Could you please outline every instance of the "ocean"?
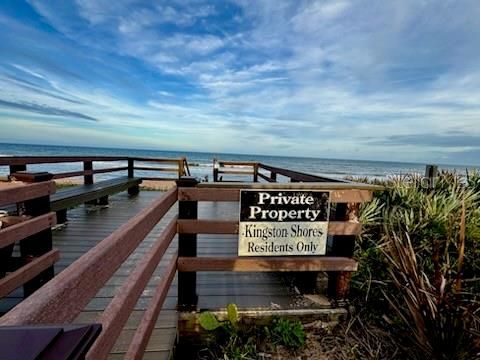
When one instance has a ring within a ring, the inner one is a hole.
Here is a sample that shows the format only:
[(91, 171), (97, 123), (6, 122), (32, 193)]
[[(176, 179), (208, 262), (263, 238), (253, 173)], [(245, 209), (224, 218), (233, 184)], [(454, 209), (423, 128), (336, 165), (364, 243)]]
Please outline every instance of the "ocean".
[[(270, 165), (327, 177), (340, 179), (349, 176), (375, 178), (382, 179), (395, 175), (417, 173), (423, 174), (425, 170), (425, 164), (413, 163), (355, 160), (324, 159), (319, 158), (273, 156), (217, 153), (127, 149), (92, 147), (64, 146), (9, 144), (0, 143), (0, 156), (120, 156), (170, 158), (186, 157), (190, 167), (191, 175), (197, 177), (212, 179), (213, 158), (224, 160), (247, 161), (258, 161)], [(41, 164), (28, 166), (28, 171), (42, 171), (59, 172), (76, 171), (82, 169), (82, 163), (69, 163), (67, 164)], [(116, 162), (94, 162), (94, 169), (122, 166), (126, 166), (126, 163)], [(474, 167), (436, 164), (442, 169), (455, 170), (464, 174), (466, 169), (473, 171)], [(157, 172), (153, 173), (146, 171), (137, 171), (136, 176), (167, 176)], [(98, 179), (103, 179), (115, 176), (120, 173), (100, 174), (94, 175)], [(8, 175), (8, 167), (0, 165), (0, 175)], [(252, 181), (248, 179), (242, 178), (246, 181)]]

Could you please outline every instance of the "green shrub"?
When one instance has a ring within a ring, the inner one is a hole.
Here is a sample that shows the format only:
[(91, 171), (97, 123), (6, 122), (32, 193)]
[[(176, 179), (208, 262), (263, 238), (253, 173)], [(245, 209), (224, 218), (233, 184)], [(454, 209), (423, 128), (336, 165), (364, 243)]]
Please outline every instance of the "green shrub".
[(479, 327), (480, 261), (480, 177), (479, 173), (468, 173), (466, 179), (453, 172), (441, 172), (431, 188), (426, 188), (420, 176), (402, 176), (384, 181), (385, 191), (377, 193), (373, 202), (362, 205), (360, 219), (364, 225), (364, 231), (356, 246), (356, 257), (360, 260), (359, 270), (352, 279), (353, 290), (361, 307), (369, 309), (372, 316), (387, 327), (393, 332), (401, 345), (410, 348), (408, 352), (412, 358), (426, 358), (439, 359), (472, 357), (480, 351)]
[(290, 349), (295, 350), (301, 348), (305, 343), (306, 335), (302, 324), (297, 320), (289, 320), (285, 318), (275, 318), (270, 328), (266, 327), (265, 331), (267, 335), (271, 340), (274, 345), (282, 345)]

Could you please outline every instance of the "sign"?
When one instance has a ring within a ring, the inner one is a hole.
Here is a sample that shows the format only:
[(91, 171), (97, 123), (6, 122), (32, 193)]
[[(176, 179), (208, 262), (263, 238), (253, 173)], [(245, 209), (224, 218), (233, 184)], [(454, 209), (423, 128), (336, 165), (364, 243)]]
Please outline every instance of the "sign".
[(268, 190), (240, 190), (240, 212), (238, 256), (274, 256), (297, 255), (324, 255), (326, 251), (330, 193), (325, 191), (279, 190), (272, 191)]

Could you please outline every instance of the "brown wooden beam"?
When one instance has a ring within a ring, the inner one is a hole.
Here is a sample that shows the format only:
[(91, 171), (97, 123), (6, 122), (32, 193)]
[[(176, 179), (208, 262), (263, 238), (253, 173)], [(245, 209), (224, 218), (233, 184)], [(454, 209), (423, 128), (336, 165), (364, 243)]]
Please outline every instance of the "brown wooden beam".
[(59, 250), (54, 249), (34, 259), (30, 262), (0, 280), (0, 298), (4, 297), (17, 288), (23, 285), (37, 276), (49, 268), (51, 268), (55, 262), (59, 259)]
[(29, 236), (33, 235), (56, 224), (56, 216), (54, 212), (52, 212), (24, 221), (1, 230), (0, 231), (0, 249), (8, 245), (12, 244), (17, 241), (22, 240)]
[(47, 156), (49, 157), (41, 156), (10, 156), (5, 157), (0, 157), (0, 166), (9, 165), (20, 165), (31, 164), (52, 163), (72, 162), (95, 161), (118, 161), (127, 160), (127, 157), (121, 157), (99, 156), (71, 156), (67, 157), (59, 156)]
[(39, 183), (24, 185), (13, 186), (0, 190), (0, 205), (5, 205), (14, 204), (19, 202), (23, 202), (30, 199), (37, 198), (53, 194), (56, 188), (54, 181), (48, 181)]
[[(239, 201), (240, 193), (240, 189), (243, 185), (236, 184), (237, 188), (205, 188), (201, 187), (197, 188), (179, 188), (179, 200), (204, 201)], [(331, 190), (330, 193), (331, 203), (369, 202), (372, 198), (372, 192), (369, 190), (351, 190), (348, 189), (344, 190)], [(303, 188), (300, 190), (308, 190)]]
[(356, 271), (358, 265), (356, 261), (350, 258), (336, 257), (307, 257), (299, 256), (297, 257), (197, 257), (193, 258), (181, 257), (178, 258), (178, 270), (184, 272), (207, 271), (222, 271), (245, 272), (308, 271)]

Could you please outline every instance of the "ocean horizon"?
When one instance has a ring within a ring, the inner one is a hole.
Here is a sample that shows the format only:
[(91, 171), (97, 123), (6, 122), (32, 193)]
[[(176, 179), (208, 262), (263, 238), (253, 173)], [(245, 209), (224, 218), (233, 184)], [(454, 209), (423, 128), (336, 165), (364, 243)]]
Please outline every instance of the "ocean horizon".
[[(244, 154), (213, 152), (202, 152), (123, 148), (79, 146), (24, 144), (0, 143), (0, 156), (121, 156), (144, 157), (171, 158), (187, 157), (192, 176), (204, 178), (211, 178), (212, 174), (213, 159), (237, 161), (258, 161), (269, 165), (332, 178), (340, 179), (350, 176), (383, 179), (391, 176), (416, 173), (423, 174), (425, 170), (425, 163), (402, 162), (392, 162), (373, 160), (359, 160), (267, 155)], [(64, 164), (41, 164), (28, 166), (29, 171), (44, 171), (59, 172), (81, 170), (81, 163), (68, 163)], [(476, 166), (443, 164), (436, 164), (441, 169), (452, 170), (462, 173), (480, 169)], [(114, 163), (108, 162), (95, 162), (97, 168), (109, 167)], [(159, 174), (144, 171), (138, 171), (138, 176), (154, 176)], [(8, 174), (8, 167), (0, 165), (0, 175)], [(113, 174), (95, 175), (101, 178), (108, 178)], [(119, 162), (115, 162), (115, 166), (122, 166)]]

